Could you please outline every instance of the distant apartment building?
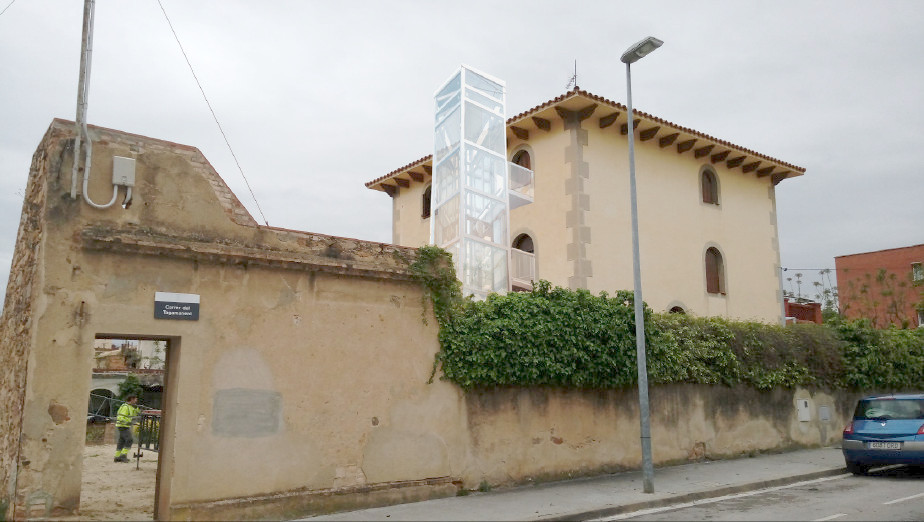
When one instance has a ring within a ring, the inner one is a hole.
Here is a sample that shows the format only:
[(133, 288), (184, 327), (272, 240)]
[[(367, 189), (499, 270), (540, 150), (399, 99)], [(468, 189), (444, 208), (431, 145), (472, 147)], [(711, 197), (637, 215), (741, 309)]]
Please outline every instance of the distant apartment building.
[(869, 318), (876, 327), (884, 328), (893, 325), (901, 327), (921, 327), (924, 323), (924, 311), (921, 307), (924, 297), (924, 244), (835, 257), (835, 262), (839, 295), (840, 311), (847, 319)]
[(791, 301), (788, 297), (785, 300), (785, 307), (787, 322), (802, 323), (808, 323), (823, 324), (823, 320), (822, 307), (821, 303), (815, 302), (807, 302)]
[[(805, 169), (646, 113), (634, 111), (641, 262), (644, 299), (654, 310), (757, 320), (770, 323), (780, 322), (783, 308), (780, 279), (775, 187), (783, 180), (802, 175)], [(632, 236), (631, 231), (626, 106), (577, 88), (506, 120), (506, 160), (533, 173), (530, 205), (509, 205), (510, 290), (530, 290), (533, 281), (547, 280), (558, 286), (610, 292), (633, 288)], [(426, 156), (365, 184), (369, 188), (387, 193), (392, 199), (393, 243), (415, 248), (431, 242), (431, 206), (437, 209), (437, 190), (432, 188), (433, 156)], [(491, 228), (476, 222), (480, 216), (466, 216), (466, 232)]]

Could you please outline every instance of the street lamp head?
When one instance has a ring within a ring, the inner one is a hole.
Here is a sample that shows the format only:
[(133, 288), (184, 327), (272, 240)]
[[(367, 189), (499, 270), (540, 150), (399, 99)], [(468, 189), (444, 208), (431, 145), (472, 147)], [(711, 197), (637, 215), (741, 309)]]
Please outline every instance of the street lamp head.
[(662, 45), (663, 41), (650, 36), (638, 42), (625, 51), (621, 58), (621, 62), (628, 64), (634, 63)]

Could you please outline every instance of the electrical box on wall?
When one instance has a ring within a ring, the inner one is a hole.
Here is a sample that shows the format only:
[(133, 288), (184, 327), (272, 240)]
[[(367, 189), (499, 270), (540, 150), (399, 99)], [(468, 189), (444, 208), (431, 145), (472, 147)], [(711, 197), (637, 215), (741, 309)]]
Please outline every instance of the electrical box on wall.
[(112, 181), (114, 185), (119, 185), (129, 187), (133, 187), (135, 183), (135, 176), (136, 160), (132, 158), (113, 156), (113, 176)]
[(803, 399), (796, 399), (797, 405), (798, 420), (802, 422), (807, 422), (811, 420), (811, 412), (809, 402), (809, 400)]

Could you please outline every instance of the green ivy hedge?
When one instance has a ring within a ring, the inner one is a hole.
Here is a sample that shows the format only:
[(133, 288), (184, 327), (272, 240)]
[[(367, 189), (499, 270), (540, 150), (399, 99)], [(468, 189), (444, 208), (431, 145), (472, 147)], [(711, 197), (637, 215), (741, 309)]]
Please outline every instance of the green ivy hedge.
[(614, 388), (631, 384), (635, 378), (634, 313), (629, 293), (621, 292), (612, 298), (591, 295), (588, 291), (570, 291), (540, 283), (532, 293), (512, 293), (504, 296), (492, 295), (485, 301), (469, 303), (447, 323), (441, 324), (440, 333), (441, 350), (439, 357), (445, 377), (464, 387), (495, 385), (542, 385), (587, 388)]
[(832, 329), (823, 326), (802, 324), (785, 327), (760, 323), (735, 321), (719, 318), (700, 318), (681, 315), (655, 315), (649, 326), (653, 331), (648, 363), (652, 381), (661, 383), (684, 382), (733, 385), (743, 384), (763, 390), (779, 387), (793, 387), (799, 385), (819, 385), (831, 388), (843, 388), (845, 369), (842, 353), (845, 345)]
[(844, 343), (844, 349), (842, 353), (845, 369), (843, 383), (846, 387), (861, 389), (918, 389), (924, 387), (924, 328), (908, 329), (900, 329), (893, 327), (883, 330), (873, 328), (868, 320), (836, 323), (830, 327), (835, 330)]
[[(490, 296), (482, 303), (463, 299), (447, 253), (427, 246), (412, 271), (424, 282), (440, 327), (439, 336), (441, 348), (435, 364), (441, 366), (445, 378), (465, 388), (492, 386), (547, 386), (588, 389), (633, 387), (637, 379), (633, 293), (628, 292), (594, 295), (585, 290), (570, 291), (540, 280), (532, 292)], [(799, 324), (786, 327), (716, 318), (702, 318), (676, 314), (658, 315), (645, 306), (647, 360), (650, 383), (744, 384), (761, 390), (802, 385), (817, 385), (832, 389), (909, 389), (924, 385), (924, 330), (876, 330), (865, 321), (824, 325)]]

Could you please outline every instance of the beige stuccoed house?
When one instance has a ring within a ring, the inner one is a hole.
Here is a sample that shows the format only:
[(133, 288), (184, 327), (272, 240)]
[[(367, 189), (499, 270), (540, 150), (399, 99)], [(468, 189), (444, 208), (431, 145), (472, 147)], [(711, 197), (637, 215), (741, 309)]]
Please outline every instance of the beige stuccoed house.
[[(655, 310), (776, 322), (781, 320), (780, 264), (775, 195), (775, 186), (785, 179), (804, 174), (805, 169), (645, 113), (634, 111), (642, 279), (645, 301)], [(577, 88), (506, 120), (508, 161), (534, 171), (533, 203), (510, 210), (510, 290), (527, 290), (540, 278), (564, 287), (585, 288), (593, 292), (632, 289), (633, 280), (626, 106)], [(432, 176), (432, 156), (427, 156), (367, 183), (366, 187), (387, 193), (393, 199), (393, 244), (415, 247), (430, 243), (430, 188)]]

